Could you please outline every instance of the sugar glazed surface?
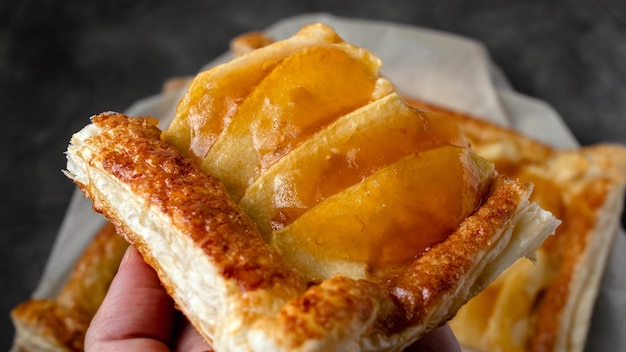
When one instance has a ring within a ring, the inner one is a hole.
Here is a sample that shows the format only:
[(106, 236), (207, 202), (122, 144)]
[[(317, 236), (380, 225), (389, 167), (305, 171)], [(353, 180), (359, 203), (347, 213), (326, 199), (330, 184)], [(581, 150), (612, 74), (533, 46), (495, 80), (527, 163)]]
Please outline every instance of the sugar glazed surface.
[(200, 74), (195, 78), (178, 107), (175, 120), (164, 133), (165, 141), (196, 161), (204, 171), (215, 175), (224, 182), (231, 196), (255, 222), (267, 242), (275, 246), (288, 261), (308, 272), (313, 281), (329, 278), (338, 265), (346, 269), (341, 272), (354, 278), (363, 278), (402, 267), (448, 236), (462, 221), (479, 207), (488, 193), (495, 174), (492, 164), (474, 154), (460, 129), (448, 119), (409, 107), (394, 91), (391, 83), (379, 76), (380, 60), (367, 51), (345, 43), (332, 32), (325, 32), (318, 42), (295, 45), (309, 36), (308, 31), (325, 31), (329, 29), (307, 28), (298, 38), (274, 44), (277, 48), (262, 48), (248, 56)]

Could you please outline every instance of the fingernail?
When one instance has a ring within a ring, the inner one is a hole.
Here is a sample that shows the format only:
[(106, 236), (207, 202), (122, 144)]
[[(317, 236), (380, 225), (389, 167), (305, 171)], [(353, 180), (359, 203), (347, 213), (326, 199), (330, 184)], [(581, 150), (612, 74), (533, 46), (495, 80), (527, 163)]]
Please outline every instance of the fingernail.
[(129, 257), (132, 250), (134, 250), (132, 246), (129, 246), (126, 250), (124, 254), (120, 263), (120, 267), (125, 264)]

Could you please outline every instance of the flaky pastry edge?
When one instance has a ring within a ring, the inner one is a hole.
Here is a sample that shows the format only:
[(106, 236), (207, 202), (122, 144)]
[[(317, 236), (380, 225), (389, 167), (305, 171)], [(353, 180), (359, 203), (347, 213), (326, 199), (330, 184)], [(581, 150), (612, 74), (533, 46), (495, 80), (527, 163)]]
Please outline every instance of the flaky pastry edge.
[[(531, 318), (542, 325), (530, 331), (531, 337), (529, 349), (563, 351), (584, 351), (594, 306), (613, 241), (620, 228), (620, 215), (623, 210), (623, 201), (626, 185), (626, 149), (620, 145), (605, 143), (573, 149), (561, 150), (547, 145), (514, 130), (440, 107), (409, 99), (413, 106), (439, 113), (453, 119), (463, 130), (477, 153), (490, 160), (503, 160), (517, 168), (522, 167), (558, 184), (565, 201), (569, 203), (585, 203), (587, 228), (575, 231), (569, 238), (554, 249), (568, 254), (556, 273), (546, 273), (554, 277), (546, 284), (541, 284), (548, 296), (557, 299), (543, 304), (541, 316)], [(501, 336), (506, 336), (512, 333), (495, 324), (491, 328)], [(585, 192), (591, 192), (593, 200), (574, 198)], [(559, 253), (543, 253), (547, 261)]]
[(366, 351), (401, 350), (428, 331), (450, 319), (458, 308), (484, 287), (515, 260), (522, 256), (532, 257), (533, 253), (558, 224), (558, 219), (527, 200), (532, 188), (501, 177), (495, 181), (492, 193), (476, 213), (465, 220), (449, 238), (412, 262), (402, 274), (388, 285), (336, 276), (310, 288), (296, 271), (283, 262), (272, 247), (263, 242), (254, 225), (229, 197), (217, 179), (200, 171), (172, 147), (160, 140), (160, 131), (149, 119), (129, 118), (117, 113), (107, 113), (92, 117), (92, 123), (73, 136), (67, 152), (68, 164), (66, 173), (93, 202), (94, 209), (104, 214), (157, 272), (166, 289), (199, 332), (219, 351), (236, 350), (300, 350), (304, 351), (357, 349)]

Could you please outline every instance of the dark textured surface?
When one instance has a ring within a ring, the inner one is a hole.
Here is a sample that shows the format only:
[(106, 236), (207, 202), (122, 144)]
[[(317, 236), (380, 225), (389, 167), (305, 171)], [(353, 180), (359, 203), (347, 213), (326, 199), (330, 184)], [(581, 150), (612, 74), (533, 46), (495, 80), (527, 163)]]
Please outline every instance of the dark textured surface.
[(622, 116), (626, 111), (626, 4), (615, 1), (525, 1), (516, 3), (497, 1), (363, 1), (219, 1), (86, 1), (5, 0), (0, 3), (0, 110), (5, 127), (0, 130), (3, 198), (1, 216), (3, 231), (0, 241), (0, 276), (2, 291), (0, 326), (0, 350), (7, 350), (14, 333), (7, 314), (11, 308), (29, 296), (40, 276), (74, 186), (60, 172), (65, 163), (63, 153), (71, 134), (87, 123), (89, 115), (108, 110), (122, 111), (135, 100), (158, 92), (163, 81), (172, 76), (193, 74), (200, 66), (227, 49), (229, 39), (242, 32), (263, 28), (282, 18), (306, 12), (328, 12), (336, 15), (392, 21), (450, 31), (482, 41), (518, 91), (547, 101), (559, 111), (582, 145), (603, 141), (626, 143), (626, 125)]

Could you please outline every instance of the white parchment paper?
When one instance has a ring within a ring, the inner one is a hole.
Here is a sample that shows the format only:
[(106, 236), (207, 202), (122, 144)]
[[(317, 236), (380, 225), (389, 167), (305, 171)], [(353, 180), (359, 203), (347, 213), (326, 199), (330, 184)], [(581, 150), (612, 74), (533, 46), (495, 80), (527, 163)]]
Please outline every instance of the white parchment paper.
[[(277, 39), (287, 38), (300, 29), (304, 25), (315, 22), (323, 22), (335, 28), (341, 37), (347, 41), (369, 49), (384, 61), (382, 72), (404, 93), (426, 101), (483, 118), (501, 125), (510, 126), (557, 148), (575, 148), (578, 144), (555, 110), (546, 103), (517, 93), (511, 89), (506, 79), (491, 61), (485, 48), (479, 42), (453, 35), (416, 27), (371, 21), (340, 18), (325, 14), (310, 14), (283, 20), (266, 29), (266, 33)], [(598, 295), (586, 350), (591, 351), (615, 351), (626, 347), (626, 332), (623, 327), (626, 319), (626, 256), (626, 235), (619, 233), (614, 244), (605, 275)], [(35, 298), (54, 297), (64, 282), (75, 261), (104, 221), (101, 216), (91, 211), (91, 203), (75, 191), (39, 285), (33, 294)], [(132, 117), (149, 115), (160, 119), (162, 129), (171, 120), (177, 102), (183, 91), (175, 91), (140, 100), (124, 112)], [(205, 68), (228, 60), (232, 54), (226, 53), (206, 65)]]

